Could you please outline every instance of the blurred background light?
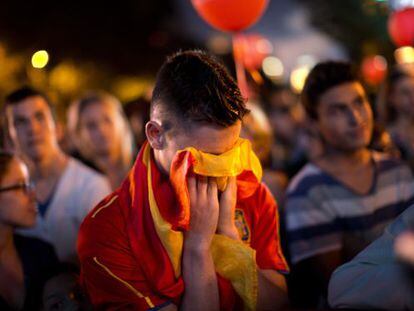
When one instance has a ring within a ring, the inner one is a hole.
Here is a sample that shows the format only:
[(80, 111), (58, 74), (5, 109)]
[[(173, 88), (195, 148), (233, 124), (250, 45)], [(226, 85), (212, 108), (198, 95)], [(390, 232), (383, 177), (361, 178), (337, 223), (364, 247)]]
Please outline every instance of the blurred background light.
[(310, 66), (306, 65), (301, 65), (297, 67), (291, 72), (290, 79), (290, 81), (292, 88), (295, 92), (300, 93), (302, 90), (306, 79), (310, 71)]
[(39, 51), (35, 52), (32, 57), (31, 59), (32, 65), (34, 68), (38, 68), (39, 69), (44, 68), (47, 64), (49, 60), (49, 56), (46, 50), (39, 50)]
[(282, 63), (280, 59), (276, 57), (272, 56), (267, 56), (263, 61), (262, 65), (262, 69), (265, 75), (271, 78), (277, 78), (282, 76), (284, 72), (284, 68)]
[(398, 64), (401, 64), (414, 63), (414, 48), (410, 46), (403, 46), (405, 47), (401, 47), (395, 50), (394, 55), (395, 59)]

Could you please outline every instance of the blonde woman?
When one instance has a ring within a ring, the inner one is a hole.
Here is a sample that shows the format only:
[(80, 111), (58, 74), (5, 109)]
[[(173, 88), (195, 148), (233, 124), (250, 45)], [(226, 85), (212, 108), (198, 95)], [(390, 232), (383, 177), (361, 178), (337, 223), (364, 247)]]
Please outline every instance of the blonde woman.
[(111, 184), (112, 189), (116, 189), (122, 182), (132, 165), (134, 153), (133, 148), (133, 138), (131, 130), (122, 108), (121, 103), (112, 95), (102, 92), (90, 92), (72, 104), (68, 112), (68, 129), (73, 143), (82, 158), (108, 177)]

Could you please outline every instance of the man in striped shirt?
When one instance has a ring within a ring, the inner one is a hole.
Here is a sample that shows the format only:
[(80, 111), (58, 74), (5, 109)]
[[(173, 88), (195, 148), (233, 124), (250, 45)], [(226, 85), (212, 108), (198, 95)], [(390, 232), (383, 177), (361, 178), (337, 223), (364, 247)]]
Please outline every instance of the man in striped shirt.
[(320, 306), (326, 296), (327, 284), (334, 269), (350, 259), (382, 234), (383, 229), (413, 201), (414, 185), (410, 170), (405, 164), (384, 154), (372, 151), (368, 147), (372, 137), (373, 115), (365, 92), (350, 64), (330, 61), (316, 65), (307, 78), (302, 95), (302, 101), (313, 124), (319, 133), (324, 146), (324, 154), (313, 163), (307, 164), (293, 179), (289, 185), (285, 210), (287, 231), (292, 266), (291, 293), (293, 300), (301, 300), (301, 306), (310, 307)]

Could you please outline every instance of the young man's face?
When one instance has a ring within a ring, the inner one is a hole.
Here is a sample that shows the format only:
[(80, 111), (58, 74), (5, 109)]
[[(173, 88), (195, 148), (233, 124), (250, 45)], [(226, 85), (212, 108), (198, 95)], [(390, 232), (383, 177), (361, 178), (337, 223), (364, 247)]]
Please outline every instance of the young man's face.
[(34, 161), (39, 161), (55, 149), (57, 145), (56, 129), (51, 110), (44, 98), (40, 96), (33, 96), (25, 99), (18, 103), (8, 107), (6, 112), (11, 136), (14, 143), (20, 152)]
[(188, 147), (193, 147), (203, 152), (218, 155), (230, 150), (234, 147), (239, 137), (241, 129), (241, 122), (237, 121), (234, 125), (226, 128), (212, 125), (204, 125), (194, 124), (191, 129), (187, 129), (180, 127), (172, 129), (164, 134), (164, 143), (162, 149), (156, 149), (158, 163), (164, 173), (169, 174), (172, 161), (177, 152)]
[(318, 118), (316, 121), (317, 127), (326, 144), (331, 148), (346, 152), (351, 152), (367, 147), (371, 139), (373, 126), (373, 117), (371, 108), (366, 97), (365, 91), (359, 82), (349, 82), (334, 87), (328, 90), (320, 97), (317, 109), (317, 114)]

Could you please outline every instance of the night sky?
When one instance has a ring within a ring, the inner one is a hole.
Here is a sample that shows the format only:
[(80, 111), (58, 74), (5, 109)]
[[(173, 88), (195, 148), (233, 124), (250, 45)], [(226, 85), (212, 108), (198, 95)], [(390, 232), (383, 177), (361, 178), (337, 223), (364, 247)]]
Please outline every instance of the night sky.
[(177, 14), (170, 0), (151, 0), (117, 1), (103, 2), (87, 1), (79, 2), (63, 0), (55, 1), (2, 1), (0, 8), (0, 42), (6, 46), (8, 50), (21, 52), (25, 51), (30, 52), (40, 49), (47, 49), (52, 56), (51, 61), (57, 62), (61, 59), (66, 58), (92, 62), (97, 64), (102, 63), (121, 73), (146, 72), (152, 72), (159, 66), (165, 54), (175, 50), (179, 47), (190, 47), (198, 45), (179, 34), (175, 26), (177, 22)]

